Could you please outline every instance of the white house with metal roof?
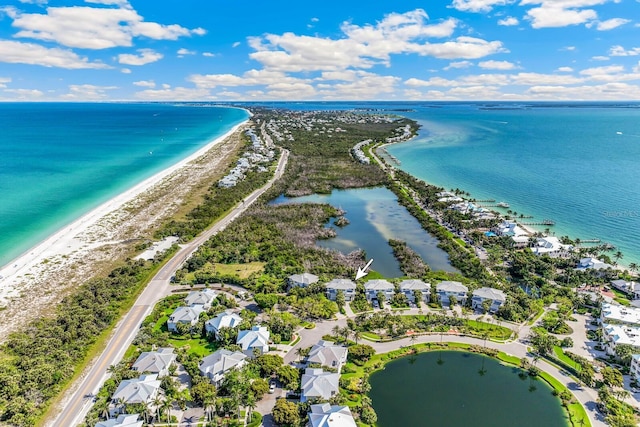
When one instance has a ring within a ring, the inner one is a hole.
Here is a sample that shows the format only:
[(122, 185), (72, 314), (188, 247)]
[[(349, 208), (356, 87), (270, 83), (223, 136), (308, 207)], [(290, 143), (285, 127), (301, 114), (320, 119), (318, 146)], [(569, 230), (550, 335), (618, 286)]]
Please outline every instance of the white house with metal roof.
[(356, 284), (352, 280), (340, 278), (332, 280), (326, 284), (326, 295), (329, 300), (335, 301), (338, 291), (342, 291), (346, 301), (350, 301), (354, 298), (356, 289)]
[(544, 236), (536, 239), (534, 246), (531, 249), (533, 253), (540, 256), (545, 254), (553, 258), (561, 258), (568, 257), (573, 249), (573, 246), (568, 244), (562, 244), (557, 236)]
[(451, 295), (455, 297), (458, 303), (459, 303), (465, 300), (467, 296), (468, 288), (460, 282), (454, 281), (444, 281), (436, 285), (436, 290), (439, 300), (443, 303), (449, 303)]
[(257, 351), (259, 355), (269, 352), (269, 344), (270, 333), (266, 327), (262, 326), (254, 326), (249, 330), (245, 330), (239, 331), (236, 343), (241, 347), (243, 352), (250, 357), (255, 357), (255, 351)]
[(294, 274), (288, 277), (287, 281), (289, 289), (296, 287), (302, 287), (304, 288), (319, 281), (319, 277), (313, 274), (307, 272), (300, 274)]
[(377, 300), (379, 292), (383, 294), (386, 301), (390, 301), (395, 292), (395, 286), (387, 280), (381, 279), (368, 280), (364, 285), (365, 291), (365, 295), (368, 301)]
[(142, 373), (147, 372), (158, 375), (158, 377), (161, 377), (169, 375), (169, 369), (176, 359), (176, 355), (173, 348), (168, 347), (158, 348), (158, 351), (144, 352), (141, 353), (132, 366), (132, 370), (134, 370)]
[(617, 305), (608, 303), (603, 303), (601, 308), (600, 321), (602, 324), (609, 323), (617, 323), (631, 325), (640, 325), (640, 309), (634, 307)]
[(400, 292), (404, 293), (407, 299), (411, 302), (415, 303), (415, 291), (421, 292), (422, 297), (422, 301), (428, 302), (430, 297), (430, 291), (431, 285), (420, 280), (414, 279), (408, 279), (400, 282), (399, 286)]
[(145, 403), (149, 404), (155, 399), (159, 392), (161, 383), (157, 374), (147, 374), (135, 379), (122, 380), (112, 396), (112, 401), (109, 410), (110, 415), (114, 416), (120, 413), (124, 409), (123, 405), (128, 404)]
[(204, 308), (199, 305), (195, 305), (192, 307), (180, 307), (176, 308), (167, 321), (167, 329), (172, 332), (178, 332), (177, 325), (180, 324), (186, 324), (192, 326), (196, 324), (199, 319), (200, 314), (204, 312)]
[(234, 352), (224, 349), (219, 349), (210, 355), (205, 357), (200, 361), (199, 366), (200, 373), (211, 381), (214, 385), (220, 385), (225, 375), (229, 370), (242, 368), (247, 362), (248, 356), (239, 352)]
[(210, 309), (214, 300), (216, 299), (217, 293), (211, 289), (207, 288), (202, 290), (192, 291), (189, 293), (185, 299), (185, 302), (187, 306), (193, 307), (198, 305), (202, 307), (205, 311)]
[(205, 329), (207, 334), (213, 334), (217, 340), (219, 338), (218, 331), (222, 328), (226, 327), (231, 328), (237, 327), (241, 324), (243, 320), (240, 315), (236, 313), (231, 310), (227, 310), (220, 313), (213, 318), (210, 319), (205, 322)]
[(506, 300), (506, 296), (504, 292), (498, 289), (487, 287), (482, 287), (473, 291), (472, 296), (472, 309), (483, 309), (483, 305), (484, 301), (491, 301), (491, 304), (489, 308), (489, 312), (496, 312), (502, 304), (504, 304)]
[(581, 258), (575, 270), (603, 270), (613, 268), (613, 266), (598, 259), (590, 257)]
[(111, 418), (107, 420), (96, 423), (95, 427), (143, 427), (143, 420), (138, 421), (139, 414), (120, 414), (115, 418)]
[(308, 413), (310, 427), (357, 427), (351, 412), (348, 406), (341, 406), (335, 405), (333, 406), (328, 403), (320, 404), (311, 405), (309, 415)]
[(340, 374), (337, 373), (325, 372), (320, 368), (307, 368), (301, 379), (301, 393), (300, 402), (303, 403), (312, 398), (318, 398), (327, 400), (336, 395), (339, 391), (339, 382)]
[(316, 363), (320, 365), (336, 369), (339, 373), (342, 367), (347, 360), (347, 347), (336, 345), (333, 342), (321, 340), (318, 343), (312, 346), (307, 358), (307, 363)]
[(627, 325), (621, 325), (605, 324), (603, 327), (603, 341), (606, 352), (610, 355), (614, 355), (617, 345), (624, 344), (636, 347), (640, 347), (640, 327), (636, 327)]

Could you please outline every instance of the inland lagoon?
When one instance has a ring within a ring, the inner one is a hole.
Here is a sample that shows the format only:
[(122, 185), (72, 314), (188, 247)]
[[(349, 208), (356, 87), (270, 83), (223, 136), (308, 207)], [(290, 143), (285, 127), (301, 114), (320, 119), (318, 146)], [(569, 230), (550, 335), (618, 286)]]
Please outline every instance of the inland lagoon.
[(401, 358), (387, 363), (384, 369), (373, 373), (370, 378), (372, 403), (377, 414), (379, 427), (411, 426), (472, 427), (567, 427), (569, 423), (567, 414), (561, 405), (560, 399), (552, 394), (552, 388), (542, 380), (519, 374), (523, 371), (518, 368), (505, 366), (495, 359), (483, 355), (457, 351), (433, 351)]
[(279, 197), (272, 203), (326, 203), (345, 211), (349, 224), (343, 227), (334, 226), (333, 222), (329, 225), (336, 229), (337, 236), (331, 239), (317, 241), (319, 246), (347, 253), (359, 249), (364, 249), (369, 259), (374, 258), (372, 269), (387, 277), (399, 277), (403, 275), (388, 243), (391, 238), (405, 241), (411, 248), (419, 254), (432, 270), (457, 271), (449, 262), (447, 253), (437, 247), (439, 241), (422, 228), (416, 219), (411, 216), (405, 207), (398, 204), (397, 197), (389, 190), (383, 187), (342, 190), (335, 190), (329, 195), (314, 195), (292, 198)]

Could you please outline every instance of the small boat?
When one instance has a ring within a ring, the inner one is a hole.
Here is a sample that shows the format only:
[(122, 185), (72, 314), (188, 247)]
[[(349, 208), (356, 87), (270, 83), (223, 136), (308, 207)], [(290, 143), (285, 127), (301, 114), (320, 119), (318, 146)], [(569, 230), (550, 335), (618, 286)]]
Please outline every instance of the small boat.
[(508, 208), (511, 206), (507, 203), (505, 202), (498, 202), (496, 206), (499, 207), (504, 208)]

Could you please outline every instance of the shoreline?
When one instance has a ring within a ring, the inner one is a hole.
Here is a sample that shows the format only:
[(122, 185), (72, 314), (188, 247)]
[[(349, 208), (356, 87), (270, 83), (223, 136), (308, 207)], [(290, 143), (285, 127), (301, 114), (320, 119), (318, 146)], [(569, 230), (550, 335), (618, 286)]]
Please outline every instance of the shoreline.
[[(86, 247), (87, 242), (80, 239), (81, 235), (100, 222), (170, 176), (201, 157), (235, 133), (249, 122), (253, 114), (246, 110), (250, 117), (235, 125), (228, 131), (222, 135), (211, 140), (196, 151), (185, 158), (136, 184), (123, 192), (118, 194), (87, 213), (69, 223), (45, 239), (0, 268), (0, 307), (5, 306), (13, 298), (20, 296), (17, 287), (19, 281), (35, 274), (35, 267), (47, 262), (51, 257), (65, 257)], [(89, 241), (89, 247), (93, 246)]]
[[(508, 220), (514, 222), (515, 222), (520, 228), (527, 232), (529, 236), (534, 236), (539, 233), (545, 236), (554, 236), (557, 234), (551, 229), (550, 233), (546, 234), (544, 228), (538, 227), (531, 225), (525, 225), (515, 217)], [(386, 147), (409, 142), (419, 136), (419, 130), (423, 127), (418, 121), (405, 116), (401, 116), (407, 119), (412, 120), (417, 123), (418, 127), (416, 134), (406, 140), (390, 142), (386, 142), (377, 147), (375, 150), (382, 149)], [(425, 182), (426, 184), (447, 189), (442, 186), (432, 183), (422, 178), (416, 176), (406, 171), (400, 167), (400, 164), (396, 165), (390, 164), (385, 158), (385, 163), (387, 163), (387, 167), (395, 168), (407, 173), (415, 178)], [(614, 268), (622, 272), (629, 269), (628, 263), (624, 261), (622, 262), (618, 261)], [(503, 220), (507, 220), (504, 213), (492, 209), (488, 209), (492, 212), (496, 213)], [(473, 202), (473, 198), (461, 197), (468, 201)], [(388, 157), (392, 155), (385, 150), (386, 156)], [(571, 239), (574, 240), (571, 236), (567, 236)]]

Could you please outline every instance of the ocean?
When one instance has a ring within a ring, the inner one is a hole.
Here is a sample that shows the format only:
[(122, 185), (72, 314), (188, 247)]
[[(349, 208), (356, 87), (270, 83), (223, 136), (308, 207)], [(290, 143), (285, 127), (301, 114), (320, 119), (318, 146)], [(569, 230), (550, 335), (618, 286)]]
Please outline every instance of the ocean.
[[(419, 135), (410, 141), (387, 147), (401, 162), (400, 168), (428, 182), (448, 188), (461, 188), (477, 199), (493, 199), (510, 203), (510, 210), (532, 217), (531, 222), (550, 218), (557, 224), (549, 229), (557, 235), (599, 240), (612, 244), (625, 254), (620, 264), (640, 261), (640, 104), (532, 103), (311, 102), (307, 103), (265, 103), (257, 104), (296, 110), (347, 110), (370, 111), (401, 115), (417, 120), (421, 125)], [(244, 110), (187, 104), (84, 104), (0, 103), (0, 148), (3, 154), (0, 158), (0, 266), (8, 262), (96, 206), (182, 159), (248, 117)]]
[(492, 199), (509, 203), (511, 210), (534, 218), (521, 221), (538, 222), (547, 218), (555, 222), (554, 227), (536, 226), (540, 230), (547, 228), (557, 236), (566, 235), (583, 240), (594, 239), (613, 245), (624, 254), (619, 264), (640, 263), (640, 104), (537, 103), (533, 104), (494, 103), (410, 104), (411, 112), (400, 113), (418, 121), (422, 126), (418, 136), (411, 141), (387, 147), (389, 152), (400, 160), (400, 168), (423, 180), (449, 189), (460, 188), (479, 200)]
[(4, 265), (66, 225), (108, 200), (158, 172), (178, 162), (248, 118), (248, 113), (240, 109), (186, 104), (70, 103), (0, 103), (0, 197), (0, 267)]

